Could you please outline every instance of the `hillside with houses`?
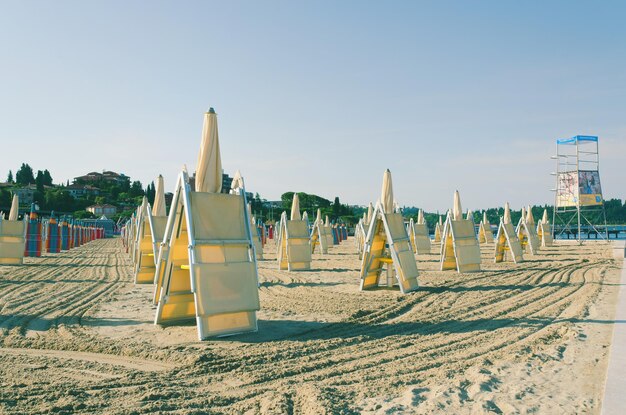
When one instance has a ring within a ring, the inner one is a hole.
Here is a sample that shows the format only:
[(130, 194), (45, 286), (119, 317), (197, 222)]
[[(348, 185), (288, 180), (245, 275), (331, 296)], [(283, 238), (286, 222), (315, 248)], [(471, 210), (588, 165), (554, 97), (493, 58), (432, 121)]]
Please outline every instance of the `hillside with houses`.
[[(27, 164), (23, 163), (15, 173), (9, 171), (6, 182), (0, 182), (0, 211), (8, 211), (13, 193), (17, 194), (20, 202), (20, 211), (27, 212), (30, 208), (31, 204), (35, 203), (41, 213), (47, 213), (54, 212), (58, 215), (71, 215), (76, 218), (91, 218), (105, 216), (110, 219), (116, 220), (122, 217), (129, 217), (137, 204), (141, 202), (144, 195), (151, 201), (154, 197), (155, 190), (154, 183), (150, 183), (144, 188), (141, 182), (137, 180), (133, 180), (124, 174), (111, 171), (91, 172), (73, 178), (72, 182), (55, 184), (51, 175), (48, 170), (35, 170)], [(166, 199), (170, 199), (172, 194), (166, 194)]]

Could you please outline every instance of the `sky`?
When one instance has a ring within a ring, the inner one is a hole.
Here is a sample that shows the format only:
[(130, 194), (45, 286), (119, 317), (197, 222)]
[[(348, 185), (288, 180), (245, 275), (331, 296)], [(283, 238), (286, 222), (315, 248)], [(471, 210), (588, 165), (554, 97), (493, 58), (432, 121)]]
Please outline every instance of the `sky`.
[(213, 106), (217, 113), (223, 169), (232, 175), (239, 168), (249, 190), (271, 201), (288, 191), (313, 193), (332, 200), (337, 195), (343, 203), (364, 205), (379, 198), (384, 169), (392, 171), (395, 198), (401, 206), (418, 206), (430, 211), (444, 211), (452, 206), (454, 190), (459, 189), (464, 208), (477, 210), (510, 202), (512, 206), (553, 203), (555, 139), (579, 134), (600, 136), (600, 174), (605, 198), (626, 198), (626, 2), (550, 1), (308, 1), (111, 1), (107, 2), (0, 0), (0, 181), (26, 161), (36, 170), (48, 168), (57, 184), (91, 171), (114, 170), (147, 184), (161, 173), (170, 192), (184, 163), (194, 171), (200, 144), (204, 111)]

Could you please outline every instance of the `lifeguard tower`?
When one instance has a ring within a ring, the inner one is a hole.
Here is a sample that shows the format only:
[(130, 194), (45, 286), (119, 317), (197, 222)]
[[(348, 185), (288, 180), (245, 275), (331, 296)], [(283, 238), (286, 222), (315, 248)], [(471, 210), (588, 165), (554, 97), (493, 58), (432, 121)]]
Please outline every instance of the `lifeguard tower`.
[(556, 155), (551, 157), (556, 160), (556, 172), (552, 173), (556, 178), (555, 199), (555, 206), (553, 214), (553, 226), (555, 239), (560, 236), (574, 234), (579, 243), (582, 243), (582, 233), (586, 232), (588, 236), (594, 234), (598, 238), (608, 239), (608, 233), (604, 203), (600, 181), (599, 170), (599, 148), (597, 136), (578, 135), (573, 137), (556, 140)]

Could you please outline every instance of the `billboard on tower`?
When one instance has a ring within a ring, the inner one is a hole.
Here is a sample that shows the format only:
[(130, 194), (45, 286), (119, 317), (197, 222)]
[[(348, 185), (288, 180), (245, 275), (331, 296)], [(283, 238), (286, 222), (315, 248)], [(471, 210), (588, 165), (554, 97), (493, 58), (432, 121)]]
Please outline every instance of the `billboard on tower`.
[(580, 200), (580, 206), (588, 206), (601, 205), (603, 201), (599, 173), (597, 170), (581, 170), (577, 171), (564, 172), (558, 174), (557, 194), (557, 207), (562, 207), (577, 206)]

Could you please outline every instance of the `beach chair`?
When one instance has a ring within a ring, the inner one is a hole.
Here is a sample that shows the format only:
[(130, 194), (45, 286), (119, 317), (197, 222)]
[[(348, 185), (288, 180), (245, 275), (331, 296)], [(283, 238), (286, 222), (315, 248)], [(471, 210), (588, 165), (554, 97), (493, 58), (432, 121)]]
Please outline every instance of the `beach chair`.
[[(384, 213), (381, 203), (377, 202), (364, 244), (363, 256), (360, 273), (360, 290), (367, 290), (376, 288), (386, 282), (387, 286), (393, 286), (395, 278), (402, 293), (407, 293), (418, 289), (418, 271), (414, 255), (410, 244), (410, 240), (404, 225), (404, 219), (400, 213)], [(386, 267), (386, 281), (382, 281), (382, 272)]]
[(473, 222), (462, 218), (458, 220), (452, 219), (453, 214), (449, 212), (443, 227), (443, 232), (441, 238), (441, 256), (440, 267), (441, 271), (455, 269), (460, 273), (467, 272), (476, 272), (481, 270), (481, 263), (480, 248), (476, 236)]
[(252, 215), (250, 202), (247, 207), (248, 212), (248, 216), (251, 220), (250, 224), (252, 232), (256, 258), (258, 260), (263, 260), (263, 250), (262, 237), (256, 223), (256, 219)]
[(535, 228), (534, 220), (529, 220), (528, 215), (533, 216), (529, 209), (528, 211), (522, 210), (522, 215), (515, 230), (523, 250), (523, 251), (528, 252), (533, 255), (536, 255), (539, 249), (540, 241)]
[(252, 232), (248, 216), (245, 188), (238, 189), (236, 194), (191, 191), (187, 174), (184, 170), (179, 177), (167, 222), (164, 241), (159, 253), (158, 268), (163, 267), (162, 280), (156, 285), (159, 290), (155, 324), (167, 324), (196, 318), (199, 339), (203, 340), (210, 337), (229, 335), (257, 330), (256, 311), (260, 308), (258, 290), (258, 277)]
[(497, 232), (495, 248), (495, 263), (504, 262), (509, 256), (514, 263), (523, 262), (523, 250), (517, 235), (511, 223), (504, 223), (504, 219), (501, 219)]
[(0, 264), (7, 265), (21, 265), (23, 261), (25, 249), (26, 218), (23, 220), (8, 220), (0, 218)]
[(442, 238), (442, 228), (443, 226), (441, 222), (441, 217), (439, 221), (439, 222), (436, 223), (434, 233), (434, 237), (433, 241), (436, 243), (437, 243), (441, 242)]
[(431, 244), (429, 235), (427, 225), (426, 223), (417, 223), (411, 218), (408, 225), (408, 232), (413, 249), (416, 254), (429, 254), (431, 251)]
[(359, 259), (361, 260), (363, 255), (364, 243), (367, 235), (366, 234), (365, 225), (363, 219), (360, 219), (355, 228), (355, 232), (354, 237), (358, 255)]
[(314, 253), (319, 246), (319, 253), (323, 255), (328, 254), (328, 237), (326, 234), (326, 229), (321, 219), (320, 215), (318, 215), (318, 219), (315, 220), (312, 227), (311, 238), (311, 252)]
[(136, 255), (137, 261), (134, 268), (135, 284), (154, 284), (156, 279), (156, 266), (159, 251), (164, 234), (167, 221), (167, 216), (154, 216), (151, 207), (148, 203), (142, 212), (138, 225), (139, 232), (137, 234), (138, 240), (135, 245), (138, 252)]
[(281, 216), (279, 240), (278, 247), (279, 245), (278, 257), (279, 269), (291, 271), (298, 270), (310, 270), (312, 258), (311, 255), (312, 251), (310, 235), (305, 221), (301, 220), (288, 220), (285, 211)]
[(487, 216), (485, 211), (483, 214), (483, 220), (480, 222), (479, 227), (478, 237), (479, 243), (493, 243), (494, 239), (493, 234), (490, 223)]
[(543, 220), (539, 220), (537, 227), (537, 231), (538, 237), (541, 242), (541, 247), (549, 247), (553, 245), (553, 240), (552, 231), (551, 227), (549, 223), (544, 223)]

